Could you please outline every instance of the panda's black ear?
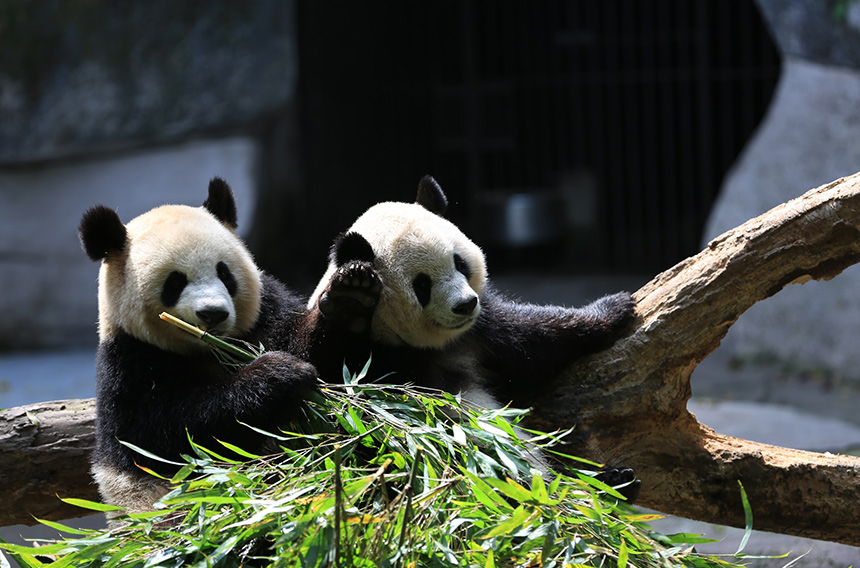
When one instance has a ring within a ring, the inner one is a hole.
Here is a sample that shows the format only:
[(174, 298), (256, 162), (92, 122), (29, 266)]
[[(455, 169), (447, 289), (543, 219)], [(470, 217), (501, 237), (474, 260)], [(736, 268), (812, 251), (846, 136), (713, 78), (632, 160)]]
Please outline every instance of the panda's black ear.
[(207, 199), (203, 202), (203, 207), (213, 214), (217, 219), (230, 228), (235, 230), (238, 226), (237, 219), (237, 210), (233, 193), (226, 181), (219, 177), (215, 177), (210, 181), (208, 190), (209, 194)]
[(371, 245), (362, 235), (354, 232), (347, 232), (339, 235), (335, 240), (330, 252), (330, 260), (337, 266), (341, 266), (351, 261), (358, 261), (373, 262), (375, 255)]
[(416, 202), (431, 212), (441, 216), (445, 215), (448, 203), (446, 196), (439, 185), (433, 177), (429, 175), (425, 175), (419, 182)]
[(127, 239), (127, 230), (114, 210), (102, 205), (98, 205), (91, 208), (84, 213), (79, 226), (78, 234), (83, 250), (91, 260), (96, 261), (102, 260), (112, 253), (119, 253), (125, 250)]

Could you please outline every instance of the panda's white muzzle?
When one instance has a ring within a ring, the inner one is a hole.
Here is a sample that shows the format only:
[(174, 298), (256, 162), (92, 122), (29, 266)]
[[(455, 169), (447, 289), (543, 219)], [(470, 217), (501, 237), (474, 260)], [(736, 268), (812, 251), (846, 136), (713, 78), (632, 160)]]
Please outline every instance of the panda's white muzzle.
[(207, 280), (189, 283), (172, 310), (179, 317), (190, 322), (211, 333), (229, 334), (234, 330), (236, 322), (235, 310), (232, 299), (223, 283), (217, 278), (205, 279)]

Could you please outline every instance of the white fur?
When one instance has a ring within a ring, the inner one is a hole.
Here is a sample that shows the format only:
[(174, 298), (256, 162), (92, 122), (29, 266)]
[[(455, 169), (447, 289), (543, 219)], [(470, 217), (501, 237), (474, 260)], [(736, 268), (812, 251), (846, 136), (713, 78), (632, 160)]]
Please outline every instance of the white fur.
[[(101, 342), (111, 338), (121, 329), (137, 338), (166, 350), (182, 353), (204, 348), (205, 343), (159, 319), (159, 313), (166, 311), (193, 324), (206, 327), (196, 314), (199, 309), (223, 308), (229, 312), (229, 318), (211, 331), (226, 335), (236, 335), (248, 330), (255, 324), (259, 313), (261, 280), (259, 271), (246, 247), (234, 232), (219, 221), (207, 209), (178, 205), (166, 205), (154, 209), (130, 221), (126, 226), (128, 237), (126, 249), (121, 253), (108, 255), (100, 269), (99, 302), (99, 330)], [(188, 283), (176, 305), (168, 308), (161, 304), (161, 291), (165, 278), (174, 270), (185, 273)], [(216, 266), (220, 260), (226, 263), (237, 282), (237, 294), (232, 298), (217, 275)]]
[(94, 464), (91, 471), (94, 479), (98, 485), (101, 498), (104, 503), (123, 508), (123, 511), (111, 512), (106, 515), (109, 521), (119, 515), (146, 512), (153, 510), (152, 504), (169, 492), (169, 486), (167, 482), (142, 472), (136, 473), (126, 472), (104, 464)]
[[(371, 244), (375, 255), (373, 265), (383, 282), (383, 291), (372, 321), (373, 339), (389, 345), (406, 344), (419, 347), (440, 348), (469, 329), (480, 314), (480, 299), (488, 276), (482, 250), (451, 222), (415, 203), (386, 202), (375, 205), (357, 219), (349, 231), (359, 233)], [(423, 308), (414, 294), (412, 282), (419, 273), (426, 273), (432, 280), (430, 303)], [(309, 308), (315, 306), (337, 268), (331, 263), (309, 302)], [(451, 309), (471, 297), (479, 299), (477, 307), (469, 316), (456, 315)], [(456, 252), (468, 264), (471, 273), (468, 279), (455, 269), (453, 257)]]

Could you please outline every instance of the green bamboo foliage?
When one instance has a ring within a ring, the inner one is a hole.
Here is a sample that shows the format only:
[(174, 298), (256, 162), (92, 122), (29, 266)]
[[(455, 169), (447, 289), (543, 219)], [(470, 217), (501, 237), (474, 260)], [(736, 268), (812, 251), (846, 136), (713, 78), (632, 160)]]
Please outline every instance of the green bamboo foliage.
[[(458, 396), (409, 386), (363, 384), (367, 366), (357, 374), (345, 373), (345, 384), (320, 385), (320, 396), (306, 403), (303, 412), (286, 431), (266, 433), (282, 446), (280, 454), (257, 456), (222, 441), (223, 446), (245, 457), (246, 461), (231, 461), (189, 439), (190, 454), (171, 482), (173, 488), (150, 513), (125, 515), (125, 526), (103, 531), (76, 529), (43, 520), (44, 524), (69, 534), (66, 538), (24, 546), (0, 544), (22, 566), (35, 568), (51, 562), (52, 567), (229, 567), (248, 566), (331, 567), (622, 567), (728, 567), (742, 557), (719, 558), (695, 553), (695, 544), (710, 541), (695, 535), (659, 535), (643, 524), (660, 516), (644, 514), (625, 504), (619, 492), (594, 478), (598, 465), (553, 450), (565, 433), (534, 433), (525, 441), (517, 425), (526, 411), (509, 408), (490, 410), (469, 405)], [(535, 457), (537, 451), (568, 464), (552, 474)], [(69, 503), (94, 511), (116, 511), (114, 507), (83, 500), (64, 499)], [(159, 460), (142, 448), (131, 447), (141, 453)]]

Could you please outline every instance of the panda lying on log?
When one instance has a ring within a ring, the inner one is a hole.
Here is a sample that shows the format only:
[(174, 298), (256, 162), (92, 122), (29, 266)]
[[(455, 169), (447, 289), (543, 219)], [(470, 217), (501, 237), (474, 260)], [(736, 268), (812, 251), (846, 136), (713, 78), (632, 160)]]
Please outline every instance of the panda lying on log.
[[(631, 295), (625, 292), (606, 296), (580, 309), (510, 302), (489, 286), (484, 255), (479, 247), (444, 216), (448, 199), (434, 179), (427, 175), (419, 184), (416, 203), (383, 202), (368, 209), (332, 246), (329, 266), (308, 303), (308, 313), (296, 340), (301, 343), (294, 349), (316, 365), (325, 381), (340, 378), (344, 362), (350, 369), (361, 369), (372, 355), (369, 379), (385, 376), (387, 381), (407, 381), (426, 387), (459, 393), (470, 402), (493, 409), (509, 403), (527, 408), (532, 395), (579, 358), (608, 348), (624, 331), (635, 315)], [(631, 469), (606, 469), (602, 478), (612, 486), (634, 481)], [(637, 482), (625, 488), (632, 499), (638, 491)]]

